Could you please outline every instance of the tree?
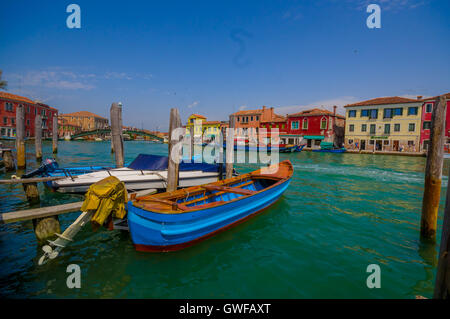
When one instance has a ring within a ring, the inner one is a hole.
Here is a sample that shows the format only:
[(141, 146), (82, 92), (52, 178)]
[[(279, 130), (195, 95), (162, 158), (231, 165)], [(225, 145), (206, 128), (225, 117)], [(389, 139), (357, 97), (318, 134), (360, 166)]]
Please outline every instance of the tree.
[(2, 70), (0, 70), (0, 89), (2, 89), (6, 90), (7, 85), (7, 81), (5, 81), (1, 79), (2, 77)]

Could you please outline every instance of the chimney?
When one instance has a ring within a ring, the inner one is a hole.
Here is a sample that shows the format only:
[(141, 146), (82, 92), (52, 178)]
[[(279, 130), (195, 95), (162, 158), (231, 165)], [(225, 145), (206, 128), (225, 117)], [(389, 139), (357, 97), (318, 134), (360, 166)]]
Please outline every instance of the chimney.
[(274, 117), (274, 107), (271, 107), (270, 110), (270, 116), (272, 120)]
[(417, 96), (417, 100), (421, 100), (423, 96)]
[(337, 107), (335, 104), (333, 107), (333, 116), (336, 116), (336, 111)]

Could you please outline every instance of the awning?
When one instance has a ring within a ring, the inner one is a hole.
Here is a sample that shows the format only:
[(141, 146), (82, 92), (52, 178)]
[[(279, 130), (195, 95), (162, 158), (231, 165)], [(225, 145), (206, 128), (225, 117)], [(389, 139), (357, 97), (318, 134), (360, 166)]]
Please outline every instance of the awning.
[(305, 139), (321, 140), (325, 139), (324, 138), (324, 136), (304, 136)]

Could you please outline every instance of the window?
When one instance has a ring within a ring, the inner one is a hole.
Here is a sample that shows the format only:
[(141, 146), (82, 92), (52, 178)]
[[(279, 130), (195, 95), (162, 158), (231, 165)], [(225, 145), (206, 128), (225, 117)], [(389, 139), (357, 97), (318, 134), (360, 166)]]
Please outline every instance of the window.
[(415, 123), (410, 123), (409, 126), (409, 132), (414, 132), (415, 130)]
[(30, 120), (28, 118), (26, 122), (29, 127), (30, 124)]
[(371, 124), (370, 127), (370, 134), (375, 134), (376, 132), (376, 125), (375, 124)]
[(237, 122), (239, 122), (240, 118), (241, 117), (237, 117)]
[(394, 111), (394, 115), (399, 115), (399, 116), (403, 115), (403, 108), (395, 108)]
[(392, 112), (393, 110), (390, 108), (385, 108), (384, 111), (383, 118), (391, 118), (393, 117)]
[(374, 142), (374, 140), (370, 140), (369, 143), (370, 145), (374, 145), (375, 140)]
[(386, 134), (390, 134), (390, 124), (385, 124), (384, 129), (384, 133)]
[(370, 114), (369, 118), (371, 119), (375, 119), (378, 118), (378, 109), (372, 109), (371, 111), (370, 109)]
[(361, 127), (361, 132), (367, 132), (367, 124), (362, 124)]
[(384, 140), (383, 144), (385, 145), (389, 145), (389, 140)]
[(5, 105), (5, 111), (11, 111), (12, 113), (13, 109), (13, 104), (8, 102), (6, 102)]
[(15, 125), (15, 119), (13, 118), (11, 118), (11, 124), (14, 125)]
[(408, 141), (408, 146), (414, 146), (415, 145), (414, 141)]
[[(36, 112), (34, 112), (36, 116), (37, 114), (38, 108), (36, 107), (34, 111)], [(73, 121), (73, 116), (72, 119)]]
[(408, 115), (417, 115), (418, 113), (418, 108), (416, 107), (408, 107)]
[(400, 130), (400, 124), (394, 124), (394, 132), (399, 132)]
[(355, 125), (351, 124), (349, 126), (349, 132), (354, 132), (354, 126)]
[(251, 116), (251, 121), (253, 121), (253, 116)]
[(431, 127), (431, 122), (429, 121), (424, 121), (423, 124), (423, 129), (430, 129)]
[(3, 120), (3, 124), (7, 125), (8, 124), (8, 120), (7, 117), (4, 117)]
[(353, 139), (349, 139), (348, 142), (349, 144), (353, 144)]
[(259, 121), (259, 116), (256, 116), (256, 121)]
[(27, 111), (25, 112), (30, 113), (30, 106), (27, 106)]
[(322, 118), (321, 123), (321, 129), (326, 129), (327, 127), (327, 120), (326, 118)]
[(348, 117), (356, 117), (356, 110), (349, 110)]
[(291, 122), (291, 129), (295, 130), (299, 129), (299, 121), (295, 121)]
[(309, 120), (305, 119), (303, 121), (303, 129), (308, 129), (308, 121)]
[(425, 109), (426, 107), (426, 113), (431, 113), (432, 111), (432, 103), (427, 103)]
[(361, 117), (368, 117), (369, 115), (369, 110), (365, 109), (366, 110), (361, 110)]

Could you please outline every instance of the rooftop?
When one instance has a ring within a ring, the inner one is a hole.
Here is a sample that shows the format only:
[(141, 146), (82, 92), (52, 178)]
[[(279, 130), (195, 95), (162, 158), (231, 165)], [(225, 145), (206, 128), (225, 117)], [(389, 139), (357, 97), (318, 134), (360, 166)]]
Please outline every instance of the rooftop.
[(420, 102), (424, 100), (420, 99), (413, 99), (395, 96), (393, 97), (384, 97), (372, 99), (355, 103), (346, 105), (343, 107), (361, 106), (382, 105), (393, 104), (414, 103)]
[(28, 98), (21, 96), (5, 92), (1, 91), (0, 92), (0, 98), (10, 99), (11, 100), (28, 103), (33, 104), (34, 104), (34, 102)]
[(189, 117), (195, 116), (193, 117), (199, 118), (206, 119), (206, 117), (198, 114), (191, 114)]
[[(289, 116), (287, 117), (309, 116), (314, 116), (329, 115), (333, 115), (335, 114), (331, 111), (323, 109), (316, 108), (312, 109), (306, 110), (296, 113), (287, 115)], [(336, 113), (336, 117), (340, 118), (345, 119), (345, 117), (341, 115), (337, 114)]]
[(81, 117), (93, 117), (107, 120), (107, 119), (91, 112), (87, 111), (80, 111), (78, 112), (69, 113), (65, 114), (61, 114), (60, 116)]

